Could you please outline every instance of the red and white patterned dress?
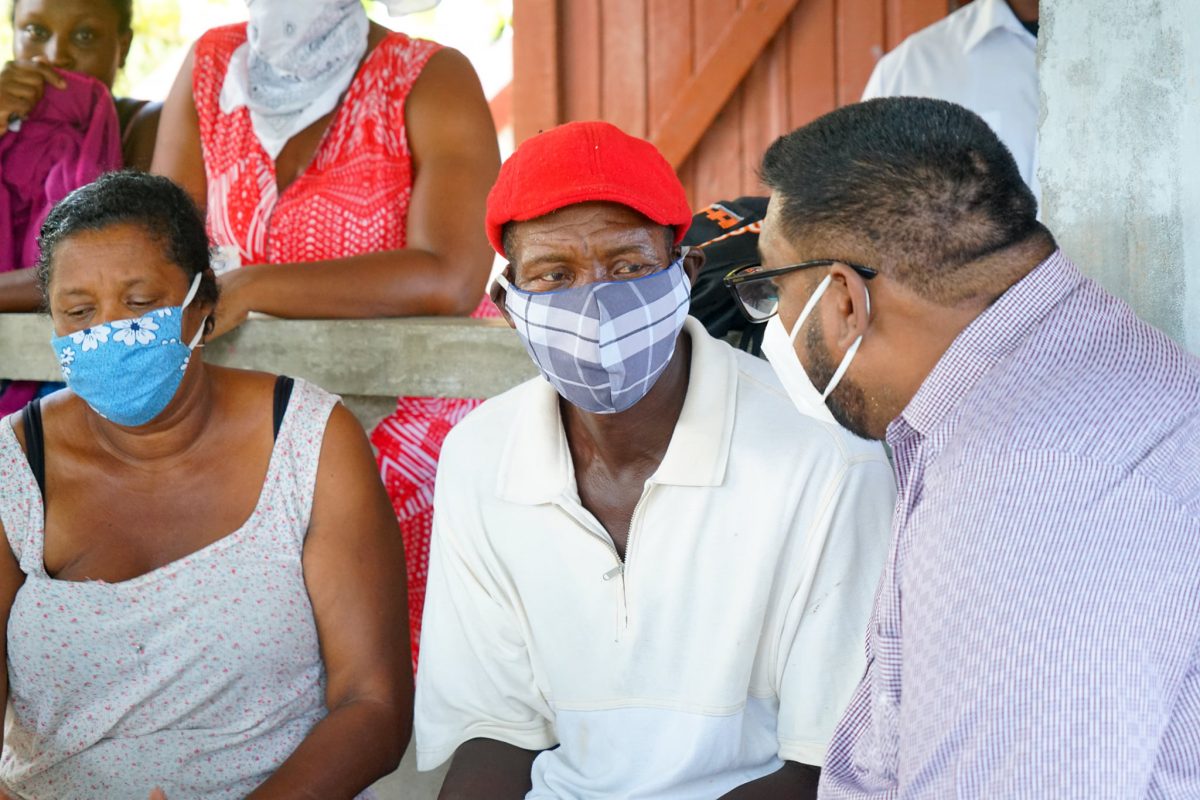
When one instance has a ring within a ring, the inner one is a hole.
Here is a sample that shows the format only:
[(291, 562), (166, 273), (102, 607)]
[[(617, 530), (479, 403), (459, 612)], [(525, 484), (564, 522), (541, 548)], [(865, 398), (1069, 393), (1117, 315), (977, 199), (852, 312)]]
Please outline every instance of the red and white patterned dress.
[[(412, 187), (412, 160), (406, 135), (404, 109), (406, 98), (428, 60), (441, 48), (435, 43), (392, 32), (368, 55), (348, 89), (308, 167), (279, 195), (274, 164), (253, 132), (248, 109), (242, 107), (229, 114), (220, 112), (219, 95), (232, 53), (247, 40), (243, 23), (210, 30), (196, 43), (193, 85), (207, 177), (207, 209), (210, 234), (216, 246), (237, 246), (242, 264), (305, 262), (336, 259), (406, 247), (406, 222)], [(406, 551), (413, 654), (416, 660), (426, 584), (435, 468), (446, 432), (481, 401), (469, 399), (399, 398), (396, 412), (381, 422), (370, 438), (379, 451), (379, 467), (402, 529)], [(495, 307), (485, 298), (473, 316), (496, 316)]]

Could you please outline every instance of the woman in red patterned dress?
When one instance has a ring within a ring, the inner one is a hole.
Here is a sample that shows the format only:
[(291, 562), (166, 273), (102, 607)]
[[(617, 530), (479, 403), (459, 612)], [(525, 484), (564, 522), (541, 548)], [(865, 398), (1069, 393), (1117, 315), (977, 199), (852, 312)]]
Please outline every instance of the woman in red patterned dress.
[[(480, 84), (469, 62), (458, 52), (369, 23), (358, 0), (254, 0), (250, 23), (212, 29), (195, 43), (165, 105), (152, 170), (182, 184), (206, 211), (211, 238), (243, 266), (220, 275), (222, 299), (214, 336), (240, 325), (251, 310), (288, 318), (359, 318), (434, 315), (492, 316), (497, 312), (482, 295), (492, 257), (483, 226), (485, 198), (500, 166), (496, 135)], [(447, 431), (479, 402), (465, 399), (400, 398), (396, 412), (381, 423), (371, 438), (405, 539), (414, 660), (417, 655), (425, 586), (436, 462)], [(345, 79), (336, 81), (339, 62)]]

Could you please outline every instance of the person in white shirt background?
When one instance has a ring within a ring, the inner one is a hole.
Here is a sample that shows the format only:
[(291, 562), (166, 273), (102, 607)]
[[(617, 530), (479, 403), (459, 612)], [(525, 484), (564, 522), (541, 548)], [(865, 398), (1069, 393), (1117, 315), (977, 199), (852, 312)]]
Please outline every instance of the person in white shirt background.
[(1039, 95), (1036, 58), (1039, 0), (975, 0), (941, 20), (907, 38), (878, 62), (863, 94), (863, 100), (879, 97), (915, 96), (946, 100), (966, 107), (983, 118), (1012, 153), (1022, 176), (1040, 202), (1040, 188), (1037, 176), (1037, 131), (1039, 112)]
[(707, 800), (715, 798), (813, 798), (831, 732), (865, 666), (862, 636), (888, 544), (895, 485), (883, 450), (814, 415), (798, 413), (768, 364), (711, 337), (688, 312), (691, 283), (705, 257), (679, 245), (692, 219), (684, 189), (657, 149), (604, 122), (566, 124), (527, 140), (504, 166), (488, 201), (488, 239), (510, 261), (493, 294), (543, 375), (484, 403), (448, 435), (438, 471), (429, 584), (416, 700), (417, 764), (426, 771), (454, 757), (440, 797)]

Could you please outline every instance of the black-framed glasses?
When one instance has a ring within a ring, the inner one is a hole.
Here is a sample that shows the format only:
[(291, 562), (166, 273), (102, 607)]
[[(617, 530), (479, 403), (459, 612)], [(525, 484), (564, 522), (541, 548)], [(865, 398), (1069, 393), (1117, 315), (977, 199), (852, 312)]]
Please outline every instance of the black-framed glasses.
[(867, 266), (835, 259), (818, 259), (772, 269), (765, 269), (759, 263), (736, 268), (726, 275), (722, 282), (733, 295), (742, 314), (752, 322), (764, 322), (777, 314), (779, 306), (779, 288), (774, 279), (785, 274), (801, 270), (843, 263), (867, 281), (878, 275), (878, 271)]

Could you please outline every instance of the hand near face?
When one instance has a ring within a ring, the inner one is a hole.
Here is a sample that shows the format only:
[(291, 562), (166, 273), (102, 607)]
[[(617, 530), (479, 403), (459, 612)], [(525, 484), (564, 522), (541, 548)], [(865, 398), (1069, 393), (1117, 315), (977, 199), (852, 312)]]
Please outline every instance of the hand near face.
[(238, 327), (246, 321), (251, 308), (248, 297), (248, 290), (254, 275), (250, 268), (238, 268), (217, 276), (220, 293), (214, 316), (214, 327), (208, 339), (214, 339)]
[(23, 119), (35, 108), (42, 98), (47, 83), (59, 89), (66, 89), (66, 81), (48, 64), (38, 61), (8, 61), (0, 71), (0, 135), (8, 132), (11, 118)]

